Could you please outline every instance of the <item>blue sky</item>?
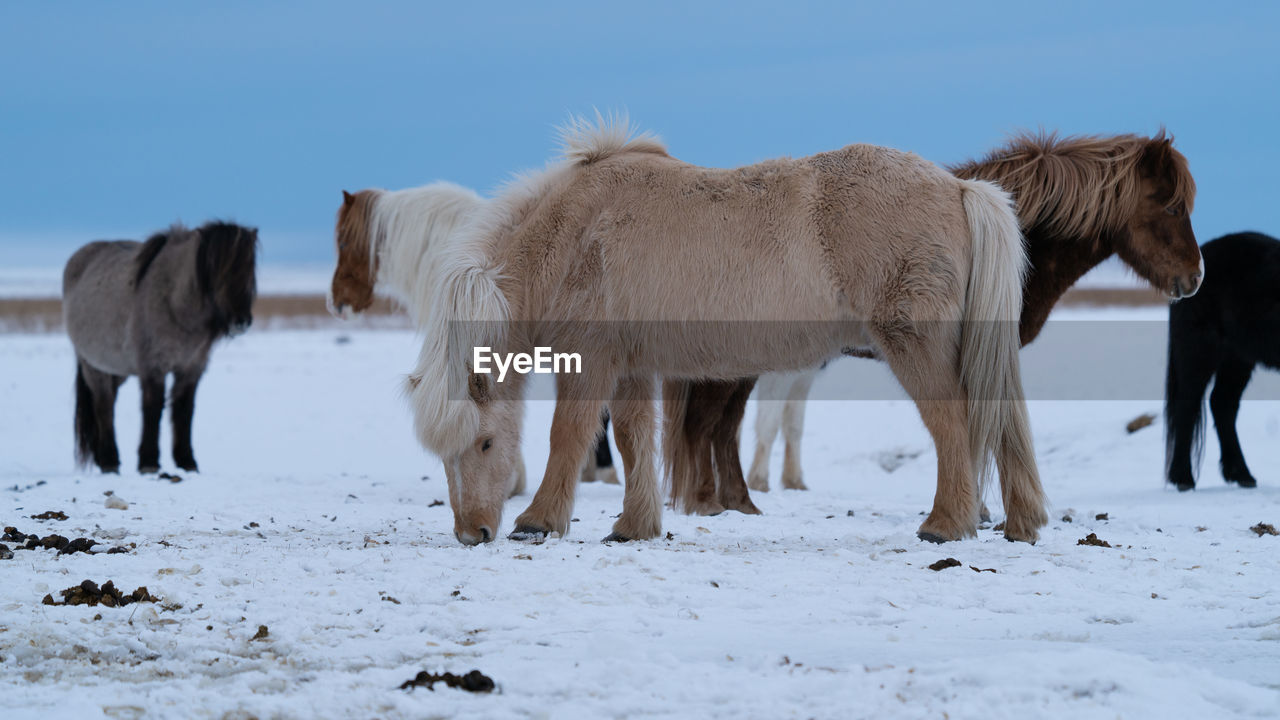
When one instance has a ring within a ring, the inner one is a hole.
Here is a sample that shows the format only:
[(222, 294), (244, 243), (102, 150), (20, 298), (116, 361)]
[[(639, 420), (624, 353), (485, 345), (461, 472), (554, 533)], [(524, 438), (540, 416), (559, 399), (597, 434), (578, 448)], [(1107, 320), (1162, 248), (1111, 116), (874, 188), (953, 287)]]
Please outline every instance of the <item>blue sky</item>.
[(982, 153), (1014, 129), (1043, 127), (1073, 133), (1153, 132), (1165, 124), (1189, 160), (1201, 191), (1193, 220), (1201, 241), (1242, 228), (1280, 234), (1280, 3), (1013, 3), (595, 2), (395, 3), (264, 2), (2, 3), (0, 12), (0, 265), (60, 265), (74, 247), (93, 238), (139, 236), (179, 219), (195, 224), (216, 215), (260, 226), (267, 263), (329, 262), (332, 258), (332, 224), (342, 189), (406, 187), (444, 178), (488, 192), (516, 170), (542, 166), (554, 151), (554, 126), (572, 112), (626, 108), (635, 122), (662, 135), (678, 158), (709, 166), (730, 166), (867, 142), (911, 150), (937, 162), (951, 162)]

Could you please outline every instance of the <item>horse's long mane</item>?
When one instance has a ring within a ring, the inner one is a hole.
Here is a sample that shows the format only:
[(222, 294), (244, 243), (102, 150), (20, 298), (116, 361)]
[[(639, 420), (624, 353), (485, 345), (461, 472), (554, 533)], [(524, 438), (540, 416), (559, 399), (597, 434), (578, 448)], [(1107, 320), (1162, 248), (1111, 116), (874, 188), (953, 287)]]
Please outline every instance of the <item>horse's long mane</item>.
[(385, 280), (387, 287), (418, 321), (429, 313), (431, 299), (431, 271), (449, 238), (457, 234), (472, 215), (488, 202), (472, 190), (446, 182), (437, 182), (425, 186), (397, 191), (380, 191), (373, 202), (369, 226), (369, 245), (370, 277)]
[(605, 117), (596, 109), (594, 122), (582, 116), (572, 115), (567, 122), (558, 128), (563, 158), (571, 162), (580, 163), (592, 163), (623, 152), (642, 152), (666, 155), (667, 149), (660, 139), (651, 132), (641, 131), (632, 125), (626, 113), (611, 113)]
[(135, 259), (134, 287), (140, 283), (155, 259), (167, 244), (171, 233), (180, 232), (185, 229), (175, 224), (170, 230), (154, 234), (144, 242)]
[[(211, 305), (214, 313), (210, 327), (217, 333), (225, 332), (229, 326), (230, 316), (235, 313), (248, 313), (256, 294), (256, 254), (258, 242), (257, 229), (217, 220), (208, 222), (197, 229), (199, 243), (196, 253), (196, 281), (201, 294)], [(223, 290), (235, 308), (223, 307), (219, 299), (219, 290)]]
[(426, 318), (420, 323), (425, 338), (416, 367), (405, 385), (413, 406), (418, 437), (427, 448), (441, 456), (453, 455), (474, 440), (480, 422), (477, 405), (466, 393), (470, 385), (471, 348), (481, 346), (498, 347), (504, 342), (511, 320), (510, 302), (501, 287), (503, 269), (498, 257), (500, 242), (547, 198), (568, 185), (581, 168), (619, 154), (633, 152), (666, 154), (666, 149), (656, 137), (633, 129), (625, 115), (613, 114), (606, 118), (596, 111), (595, 123), (575, 116), (559, 129), (562, 158), (540, 171), (516, 175), (472, 217), (466, 228), (447, 239), (429, 270), (431, 276), (426, 285), (433, 295)]
[(992, 180), (1014, 196), (1023, 230), (1037, 227), (1059, 236), (1094, 237), (1119, 229), (1132, 214), (1141, 199), (1140, 169), (1144, 160), (1169, 173), (1174, 188), (1165, 205), (1183, 204), (1189, 214), (1194, 204), (1195, 185), (1184, 157), (1172, 147), (1172, 139), (1162, 130), (1152, 138), (1135, 135), (1057, 137), (1057, 133), (1020, 133), (982, 158), (947, 167), (958, 178)]

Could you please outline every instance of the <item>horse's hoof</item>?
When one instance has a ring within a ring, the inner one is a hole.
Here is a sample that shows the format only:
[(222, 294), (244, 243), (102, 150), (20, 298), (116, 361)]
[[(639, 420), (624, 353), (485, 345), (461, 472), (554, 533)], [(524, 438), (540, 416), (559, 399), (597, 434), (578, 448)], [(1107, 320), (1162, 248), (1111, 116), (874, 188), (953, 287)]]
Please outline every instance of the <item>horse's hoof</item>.
[(725, 508), (720, 504), (714, 501), (705, 501), (696, 503), (688, 507), (685, 514), (687, 514), (710, 517), (716, 516), (725, 512)]
[(629, 542), (633, 539), (615, 532), (613, 532), (601, 541), (605, 543), (622, 542)]
[(140, 474), (154, 474), (159, 472), (160, 468), (158, 465), (140, 465), (138, 469)]
[(1230, 478), (1232, 477), (1225, 478), (1227, 483), (1234, 483), (1243, 488), (1255, 488), (1257, 485), (1257, 480), (1250, 476), (1240, 478)]
[(103, 474), (119, 474), (119, 465), (113, 466), (100, 466), (100, 469)]
[(1194, 481), (1191, 483), (1177, 483), (1176, 487), (1179, 492), (1186, 492), (1194, 489), (1195, 487)]
[(542, 541), (546, 539), (549, 534), (547, 530), (533, 526), (527, 525), (519, 525), (509, 534), (508, 539), (521, 542), (534, 541)]
[(950, 541), (946, 538), (932, 533), (922, 531), (917, 533), (917, 535), (920, 540), (936, 544), (942, 544)]

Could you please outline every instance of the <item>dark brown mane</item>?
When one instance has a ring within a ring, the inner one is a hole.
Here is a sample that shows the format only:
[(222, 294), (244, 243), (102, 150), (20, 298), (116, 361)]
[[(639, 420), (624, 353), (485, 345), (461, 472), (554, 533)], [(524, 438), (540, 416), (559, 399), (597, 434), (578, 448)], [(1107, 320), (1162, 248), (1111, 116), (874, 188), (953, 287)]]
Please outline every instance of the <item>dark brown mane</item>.
[(948, 167), (959, 178), (992, 180), (1014, 196), (1024, 231), (1036, 227), (1055, 235), (1094, 238), (1121, 228), (1141, 201), (1141, 172), (1145, 167), (1167, 176), (1172, 186), (1171, 196), (1162, 201), (1167, 207), (1181, 202), (1189, 214), (1194, 204), (1195, 186), (1184, 157), (1172, 147), (1172, 139), (1162, 130), (1152, 138), (1129, 134), (1110, 136), (1076, 136), (1060, 138), (1054, 133), (1020, 133), (982, 158)]
[(236, 320), (249, 317), (256, 292), (256, 253), (258, 242), (256, 229), (220, 221), (211, 221), (198, 228), (199, 245), (196, 255), (196, 279), (201, 292), (211, 305), (214, 314), (209, 326), (217, 333), (226, 332)]
[(135, 287), (140, 283), (153, 262), (166, 245), (169, 238), (170, 233), (177, 229), (176, 226), (168, 231), (156, 233), (145, 241), (135, 260), (135, 266), (134, 283)]

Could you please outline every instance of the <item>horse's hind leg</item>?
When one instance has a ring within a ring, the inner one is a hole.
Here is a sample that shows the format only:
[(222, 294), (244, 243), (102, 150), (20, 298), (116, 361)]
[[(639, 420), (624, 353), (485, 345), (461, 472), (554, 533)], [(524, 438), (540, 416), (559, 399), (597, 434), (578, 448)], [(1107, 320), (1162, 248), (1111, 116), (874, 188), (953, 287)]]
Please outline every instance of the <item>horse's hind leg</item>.
[(807, 490), (803, 477), (801, 458), (801, 445), (808, 394), (818, 371), (807, 371), (798, 375), (789, 390), (782, 414), (782, 430), (785, 442), (784, 461), (781, 479), (782, 486), (788, 489)]
[(755, 379), (745, 379), (732, 384), (725, 400), (723, 412), (712, 433), (712, 443), (716, 466), (719, 502), (725, 509), (734, 510), (747, 514), (761, 514), (750, 498), (748, 488), (742, 472), (742, 467), (739, 451), (739, 438), (741, 423), (744, 417), (747, 400), (755, 384)]
[[(1198, 462), (1202, 422), (1203, 398), (1208, 385), (1213, 376), (1217, 362), (1217, 353), (1211, 350), (1211, 344), (1201, 344), (1200, 339), (1186, 336), (1175, 336), (1170, 341), (1176, 345), (1170, 354), (1169, 379), (1170, 390), (1166, 398), (1166, 420), (1170, 426), (1167, 430), (1169, 441), (1167, 463), (1168, 481), (1176, 486), (1179, 491), (1192, 490), (1196, 485), (1193, 455)], [(1171, 333), (1177, 331), (1171, 321)]]
[[(557, 375), (557, 400), (550, 431), (550, 452), (544, 476), (528, 508), (516, 518), (516, 525), (510, 537), (519, 540), (559, 532), (562, 536), (568, 533), (582, 463), (599, 428), (603, 399), (616, 384), (616, 375), (598, 372), (591, 375)], [(591, 367), (588, 361), (584, 361), (583, 367)]]
[(757, 396), (757, 414), (755, 427), (756, 437), (756, 445), (752, 465), (747, 477), (747, 482), (750, 489), (765, 492), (769, 491), (768, 475), (771, 450), (782, 420), (783, 408), (783, 400), (777, 396), (776, 390), (783, 376), (776, 374), (762, 375)]
[(81, 360), (79, 364), (81, 376), (88, 394), (92, 399), (91, 418), (84, 418), (93, 424), (93, 443), (92, 452), (94, 463), (105, 473), (118, 473), (120, 461), (114, 433), (114, 405), (118, 389), (125, 378), (100, 371)]
[(160, 423), (164, 405), (165, 377), (163, 373), (150, 372), (138, 376), (141, 387), (142, 419), (142, 434), (138, 452), (138, 469), (140, 473), (154, 473), (159, 471), (159, 445)]
[(968, 410), (958, 370), (957, 337), (951, 336), (952, 323), (931, 323), (929, 329), (899, 330), (880, 343), (882, 353), (906, 391), (915, 401), (924, 423), (934, 441), (938, 462), (937, 489), (932, 510), (917, 532), (921, 539), (939, 543), (976, 535), (976, 527), (979, 514), (978, 497), (968, 443)]
[(615, 436), (624, 465), (625, 481), (624, 510), (605, 541), (621, 541), (656, 538), (661, 534), (662, 502), (656, 469), (654, 433), (656, 420), (653, 402), (655, 390), (654, 378), (646, 376), (632, 376), (621, 381), (611, 402), (611, 411), (615, 426)]
[(1231, 354), (1218, 367), (1214, 387), (1210, 395), (1210, 405), (1221, 449), (1221, 470), (1225, 480), (1247, 488), (1256, 487), (1257, 481), (1251, 474), (1245, 462), (1236, 430), (1236, 422), (1241, 398), (1253, 372), (1254, 364)]
[(204, 368), (193, 371), (181, 371), (175, 372), (172, 392), (171, 413), (174, 434), (173, 441), (173, 458), (176, 465), (186, 471), (199, 471), (194, 455), (191, 438), (196, 389)]

